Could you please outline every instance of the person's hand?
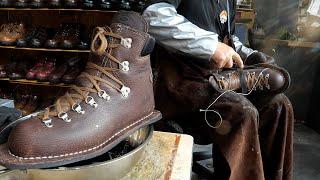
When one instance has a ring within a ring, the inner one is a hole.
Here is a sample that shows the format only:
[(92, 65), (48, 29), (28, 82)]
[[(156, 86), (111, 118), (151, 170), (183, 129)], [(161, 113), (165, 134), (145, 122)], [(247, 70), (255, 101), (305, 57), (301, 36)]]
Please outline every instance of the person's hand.
[(217, 69), (226, 68), (232, 68), (234, 62), (239, 66), (237, 67), (243, 68), (243, 62), (239, 54), (236, 52), (230, 47), (223, 43), (219, 42), (218, 43), (217, 48), (214, 54), (213, 55), (211, 60), (213, 64), (214, 68), (219, 68)]

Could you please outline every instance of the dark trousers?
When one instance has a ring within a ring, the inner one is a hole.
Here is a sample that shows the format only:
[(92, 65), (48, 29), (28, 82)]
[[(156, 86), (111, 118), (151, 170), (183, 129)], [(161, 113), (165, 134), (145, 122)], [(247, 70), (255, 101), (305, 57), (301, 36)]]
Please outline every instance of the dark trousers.
[[(282, 94), (267, 96), (251, 95), (247, 97), (230, 92), (222, 96), (210, 109), (214, 109), (220, 113), (223, 119), (222, 124), (217, 128), (210, 128), (204, 120), (204, 113), (199, 112), (199, 109), (206, 109), (211, 102), (213, 102), (220, 93), (213, 90), (207, 81), (209, 72), (197, 64), (162, 54), (158, 54), (156, 66), (157, 68), (155, 87), (156, 108), (162, 112), (165, 119), (174, 119), (181, 125), (186, 133), (192, 134), (199, 143), (213, 143), (213, 157), (216, 179), (246, 180), (251, 179), (257, 180), (264, 179), (278, 180), (283, 179), (292, 179), (293, 153), (293, 108), (288, 98)], [(215, 114), (209, 111), (208, 115), (209, 123), (213, 125), (219, 125), (219, 117)]]

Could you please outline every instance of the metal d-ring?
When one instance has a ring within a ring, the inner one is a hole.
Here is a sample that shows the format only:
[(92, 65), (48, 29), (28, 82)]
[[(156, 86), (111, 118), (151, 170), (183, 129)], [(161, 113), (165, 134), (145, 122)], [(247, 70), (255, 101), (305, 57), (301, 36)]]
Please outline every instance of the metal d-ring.
[(121, 70), (126, 72), (130, 70), (129, 66), (129, 62), (127, 61), (123, 61), (121, 64), (122, 68), (123, 69)]
[(50, 118), (46, 119), (42, 120), (42, 121), (45, 125), (46, 127), (51, 128), (53, 127), (52, 120), (53, 119)]
[(121, 38), (121, 40), (120, 44), (124, 46), (126, 48), (130, 49), (132, 46), (132, 39), (130, 38)]
[(75, 104), (72, 106), (72, 110), (80, 114), (85, 114), (85, 111), (81, 109), (83, 108), (79, 105), (81, 104)]
[(131, 91), (129, 87), (123, 86), (122, 85), (121, 92), (123, 96), (123, 97), (127, 98), (129, 95), (130, 91)]
[(107, 91), (101, 90), (98, 92), (98, 95), (99, 97), (104, 99), (108, 101), (108, 99), (109, 101), (111, 97), (105, 92)]
[(63, 113), (59, 113), (58, 116), (59, 118), (68, 123), (71, 122), (71, 119), (69, 118), (67, 113), (65, 112), (61, 112)]
[(85, 101), (86, 103), (95, 108), (99, 107), (98, 106), (98, 105), (94, 99), (93, 97), (89, 96), (88, 95)]

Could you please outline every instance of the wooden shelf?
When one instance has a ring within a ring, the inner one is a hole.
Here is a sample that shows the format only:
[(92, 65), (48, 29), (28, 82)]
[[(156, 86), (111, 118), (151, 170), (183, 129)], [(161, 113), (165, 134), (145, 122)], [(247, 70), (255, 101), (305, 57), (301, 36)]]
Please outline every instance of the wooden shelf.
[(115, 13), (118, 11), (111, 10), (107, 10), (91, 9), (59, 9), (43, 8), (0, 8), (0, 11), (59, 11), (57, 12), (61, 11), (78, 12), (91, 12), (108, 13)]
[(320, 46), (320, 43), (312, 42), (308, 42), (292, 40), (287, 40), (271, 39), (267, 39), (266, 42), (267, 44), (276, 45), (292, 47), (309, 48), (315, 48)]
[(33, 48), (25, 47), (9, 46), (0, 46), (0, 49), (13, 49), (22, 50), (37, 51), (41, 51), (58, 52), (65, 52), (82, 53), (88, 53), (91, 51), (89, 50), (82, 50), (66, 49), (57, 49), (41, 48)]
[(254, 10), (255, 9), (247, 8), (238, 8), (235, 10), (239, 11), (243, 11), (247, 12), (248, 11), (253, 12)]
[(0, 81), (6, 81), (13, 84), (19, 84), (28, 85), (41, 86), (58, 87), (70, 87), (70, 85), (64, 84), (63, 83), (57, 84), (52, 84), (49, 82), (39, 82), (35, 80), (28, 80), (24, 79), (16, 80), (11, 80), (8, 78), (0, 78)]

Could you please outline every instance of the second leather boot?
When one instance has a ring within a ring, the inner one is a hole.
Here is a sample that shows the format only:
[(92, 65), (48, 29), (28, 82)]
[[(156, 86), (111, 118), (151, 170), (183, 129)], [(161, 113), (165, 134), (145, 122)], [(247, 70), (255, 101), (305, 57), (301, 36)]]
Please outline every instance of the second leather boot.
[(92, 43), (91, 50), (94, 56), (88, 62), (85, 70), (77, 79), (75, 83), (64, 96), (60, 97), (52, 107), (48, 108), (40, 115), (21, 123), (12, 130), (7, 143), (0, 146), (0, 164), (11, 169), (44, 168), (53, 167), (93, 158), (105, 153), (122, 141), (129, 135), (142, 127), (158, 121), (161, 117), (160, 112), (155, 110), (152, 72), (149, 55), (153, 48), (155, 42), (153, 38), (148, 35), (147, 22), (137, 13), (119, 11), (114, 17), (110, 27), (97, 27)]
[(251, 91), (258, 93), (269, 94), (276, 94), (284, 92), (288, 88), (290, 84), (290, 78), (289, 73), (285, 70), (275, 65), (267, 64), (259, 64), (261, 65), (247, 67), (247, 68), (235, 70), (228, 70), (213, 74), (209, 79), (209, 81), (215, 90), (220, 91), (232, 90), (236, 91), (240, 91), (243, 93), (247, 93)]

